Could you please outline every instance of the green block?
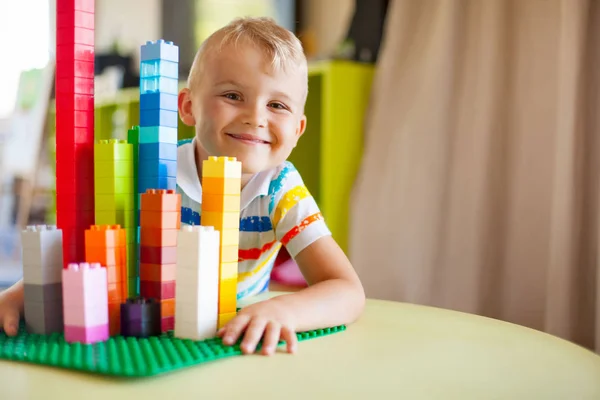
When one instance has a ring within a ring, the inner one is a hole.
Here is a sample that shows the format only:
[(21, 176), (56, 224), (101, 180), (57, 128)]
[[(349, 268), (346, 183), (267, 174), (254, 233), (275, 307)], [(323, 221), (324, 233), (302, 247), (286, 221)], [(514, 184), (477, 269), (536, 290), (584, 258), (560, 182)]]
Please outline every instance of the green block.
[[(29, 334), (26, 330), (25, 323), (22, 321), (18, 334), (11, 338), (0, 330), (0, 359), (17, 362), (28, 363), (107, 376), (133, 378), (153, 376), (179, 370), (225, 358), (243, 355), (240, 346), (242, 338), (235, 344), (230, 346), (223, 344), (221, 338), (215, 337), (200, 341), (175, 338), (173, 330), (159, 335), (145, 338), (114, 336), (105, 341), (92, 344), (74, 343), (65, 342), (63, 333), (47, 335)], [(336, 327), (296, 333), (299, 342), (344, 331), (346, 327), (342, 325)], [(256, 351), (261, 349), (260, 343)], [(284, 345), (283, 340), (278, 345)]]
[(104, 161), (125, 160), (133, 160), (133, 146), (126, 141), (122, 140), (111, 139), (109, 140), (100, 140), (95, 143), (94, 148), (94, 162)]
[(95, 178), (129, 178), (133, 179), (133, 160), (116, 160), (112, 161), (95, 161), (94, 174)]
[[(114, 211), (103, 211), (95, 210), (95, 220), (96, 224), (101, 225), (119, 225), (127, 230), (128, 227), (133, 233), (134, 221), (134, 216), (135, 212), (133, 210), (127, 211), (120, 210)], [(127, 232), (129, 237), (131, 237), (132, 233)]]
[(95, 211), (111, 211), (116, 210), (131, 211), (135, 210), (134, 205), (134, 200), (130, 194), (128, 193), (100, 194), (96, 193), (95, 196)]
[(133, 198), (134, 190), (134, 178), (99, 178), (94, 180), (95, 186), (95, 194), (130, 194)]
[[(128, 143), (132, 145), (133, 163), (133, 174), (134, 182), (137, 183), (138, 181), (138, 175), (139, 153), (139, 136), (140, 126), (134, 126), (128, 130)], [(139, 200), (137, 194), (137, 188), (133, 196), (134, 206), (134, 210), (139, 210)], [(136, 213), (135, 220), (135, 226), (139, 226), (138, 216)]]

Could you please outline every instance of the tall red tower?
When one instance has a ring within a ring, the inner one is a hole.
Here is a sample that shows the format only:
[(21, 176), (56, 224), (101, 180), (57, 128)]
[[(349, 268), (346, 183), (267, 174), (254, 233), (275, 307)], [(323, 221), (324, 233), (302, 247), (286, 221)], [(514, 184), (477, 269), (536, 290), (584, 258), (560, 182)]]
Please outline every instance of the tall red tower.
[(56, 11), (56, 78), (55, 82), (56, 102), (56, 183), (57, 225), (63, 232), (63, 267), (72, 262), (78, 263), (85, 259), (85, 246), (84, 231), (94, 224), (94, 40), (94, 0), (57, 0)]

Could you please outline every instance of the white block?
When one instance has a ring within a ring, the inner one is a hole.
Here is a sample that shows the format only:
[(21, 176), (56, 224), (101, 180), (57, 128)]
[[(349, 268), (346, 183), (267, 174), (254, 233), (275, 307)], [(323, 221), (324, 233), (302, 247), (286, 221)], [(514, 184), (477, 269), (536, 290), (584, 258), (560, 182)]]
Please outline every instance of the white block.
[(174, 333), (175, 337), (196, 340), (202, 340), (216, 336), (218, 319), (219, 255), (219, 247), (220, 241), (219, 232), (210, 227), (200, 226), (182, 226), (178, 233), (177, 250), (175, 317), (175, 326)]
[(21, 232), (21, 238), (22, 255), (23, 273), (23, 281), (27, 284), (45, 284), (61, 282), (61, 275), (63, 267), (62, 230), (58, 229), (55, 225), (31, 225)]

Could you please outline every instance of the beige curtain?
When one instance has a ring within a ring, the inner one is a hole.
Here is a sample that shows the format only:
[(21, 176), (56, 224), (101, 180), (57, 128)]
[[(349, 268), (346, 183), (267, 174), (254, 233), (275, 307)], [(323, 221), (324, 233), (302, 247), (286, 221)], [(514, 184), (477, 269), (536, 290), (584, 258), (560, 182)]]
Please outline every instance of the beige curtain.
[(369, 297), (424, 304), (490, 316), (545, 331), (600, 351), (600, 275), (599, 260), (600, 200), (600, 2), (577, 0), (391, 0), (366, 131), (365, 152), (353, 199), (350, 255), (364, 283)]

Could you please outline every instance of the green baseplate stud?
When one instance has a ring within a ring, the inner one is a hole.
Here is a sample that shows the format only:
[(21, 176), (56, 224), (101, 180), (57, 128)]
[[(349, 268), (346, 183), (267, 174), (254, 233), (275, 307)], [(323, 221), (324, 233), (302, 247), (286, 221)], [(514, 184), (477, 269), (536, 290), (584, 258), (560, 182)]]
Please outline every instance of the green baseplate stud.
[[(106, 341), (92, 344), (67, 343), (62, 333), (47, 335), (30, 334), (26, 330), (24, 322), (21, 323), (18, 335), (11, 337), (7, 336), (4, 331), (0, 330), (0, 359), (29, 363), (110, 376), (135, 378), (153, 376), (229, 357), (242, 355), (240, 344), (241, 340), (231, 346), (224, 345), (219, 337), (198, 341), (175, 338), (172, 331), (166, 332), (161, 335), (142, 338), (115, 336)], [(334, 327), (296, 333), (299, 342), (332, 334), (345, 330), (345, 324)]]

